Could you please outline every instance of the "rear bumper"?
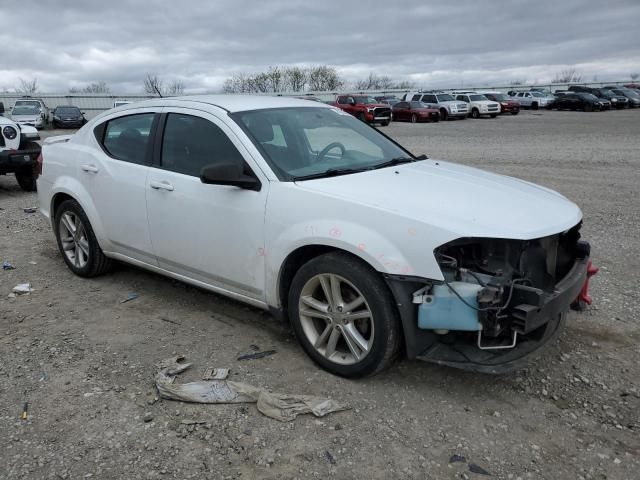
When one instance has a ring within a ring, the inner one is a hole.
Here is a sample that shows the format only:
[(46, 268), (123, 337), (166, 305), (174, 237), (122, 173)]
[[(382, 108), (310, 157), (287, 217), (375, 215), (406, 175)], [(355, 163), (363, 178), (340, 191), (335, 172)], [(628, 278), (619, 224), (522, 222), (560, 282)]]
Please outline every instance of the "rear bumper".
[(417, 327), (417, 306), (411, 305), (408, 294), (417, 285), (403, 278), (387, 276), (387, 282), (396, 299), (404, 330), (408, 357), (462, 369), (493, 374), (509, 372), (523, 367), (534, 356), (543, 350), (544, 346), (558, 336), (564, 323), (565, 315), (574, 301), (578, 298), (587, 278), (589, 257), (576, 259), (573, 266), (564, 278), (558, 282), (552, 292), (531, 291), (529, 296), (524, 295), (528, 303), (520, 303), (511, 309), (510, 314), (517, 341), (513, 348), (497, 350), (484, 350), (479, 348), (476, 341), (477, 332), (443, 336)]
[(3, 151), (0, 151), (0, 174), (10, 173), (27, 168), (32, 168), (35, 166), (37, 158), (40, 152), (39, 150), (7, 150)]

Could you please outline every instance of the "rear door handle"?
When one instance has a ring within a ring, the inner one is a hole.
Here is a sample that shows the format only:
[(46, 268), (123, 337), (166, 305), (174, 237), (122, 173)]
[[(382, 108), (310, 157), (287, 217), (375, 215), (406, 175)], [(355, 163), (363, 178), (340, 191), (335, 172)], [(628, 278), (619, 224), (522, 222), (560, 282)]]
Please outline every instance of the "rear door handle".
[(160, 189), (169, 191), (173, 191), (174, 189), (173, 185), (168, 182), (165, 181), (161, 182), (151, 181), (150, 183), (150, 187), (156, 190), (160, 190)]
[(99, 169), (94, 165), (81, 165), (82, 172), (83, 171), (89, 173), (98, 173)]

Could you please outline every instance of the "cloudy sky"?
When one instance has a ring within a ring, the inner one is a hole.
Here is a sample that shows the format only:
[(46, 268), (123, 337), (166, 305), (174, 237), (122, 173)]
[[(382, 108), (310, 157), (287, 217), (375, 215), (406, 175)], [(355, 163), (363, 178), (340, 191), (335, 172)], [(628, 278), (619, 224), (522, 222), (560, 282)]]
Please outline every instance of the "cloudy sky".
[(428, 0), (361, 0), (222, 0), (206, 1), (128, 0), (70, 1), (2, 0), (0, 4), (0, 42), (3, 52), (0, 58), (0, 91), (14, 89), (22, 79), (36, 78), (41, 92), (61, 92), (93, 82), (106, 81), (114, 93), (140, 93), (145, 73), (156, 73), (166, 81), (182, 80), (190, 92), (219, 91), (224, 80), (234, 73), (253, 73), (274, 65), (332, 65), (350, 83), (373, 72), (427, 87), (452, 87), (508, 83), (515, 80), (547, 83), (560, 71), (572, 66), (588, 81), (625, 80), (640, 69), (640, 0), (581, 1), (577, 0)]

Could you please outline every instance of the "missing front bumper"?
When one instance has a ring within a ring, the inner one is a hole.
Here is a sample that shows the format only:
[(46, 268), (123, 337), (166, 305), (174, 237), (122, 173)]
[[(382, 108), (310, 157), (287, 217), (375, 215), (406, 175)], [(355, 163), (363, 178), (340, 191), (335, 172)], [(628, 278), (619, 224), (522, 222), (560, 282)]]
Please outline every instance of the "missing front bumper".
[[(557, 283), (553, 291), (538, 296), (537, 303), (524, 308), (524, 304), (517, 306), (526, 311), (528, 326), (523, 328), (515, 327), (521, 331), (516, 335), (517, 342), (507, 348), (490, 349), (478, 347), (476, 332), (439, 335), (432, 331), (418, 329), (416, 319), (417, 307), (406, 301), (398, 301), (398, 307), (402, 319), (405, 336), (407, 355), (409, 357), (462, 369), (488, 373), (503, 373), (521, 368), (547, 344), (559, 334), (564, 323), (565, 314), (574, 300), (578, 297), (586, 281), (589, 257), (576, 259), (572, 267), (562, 280)], [(404, 297), (416, 285), (408, 278), (388, 277), (387, 281), (397, 300)]]

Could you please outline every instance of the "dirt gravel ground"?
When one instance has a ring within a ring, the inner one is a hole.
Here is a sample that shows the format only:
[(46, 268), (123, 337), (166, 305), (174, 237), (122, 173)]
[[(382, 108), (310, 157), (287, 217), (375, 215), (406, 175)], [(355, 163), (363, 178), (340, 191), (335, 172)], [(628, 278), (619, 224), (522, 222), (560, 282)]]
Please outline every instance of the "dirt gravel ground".
[[(494, 119), (456, 121), (422, 125), (394, 124), (382, 130), (414, 151), (515, 176), (556, 189), (584, 208), (584, 236), (592, 242), (594, 263), (602, 269), (591, 285), (595, 304), (583, 314), (570, 313), (566, 330), (544, 355), (522, 371), (502, 376), (486, 376), (405, 360), (377, 377), (350, 382), (319, 370), (302, 352), (286, 327), (263, 312), (177, 282), (124, 265), (104, 277), (88, 280), (76, 277), (64, 266), (49, 225), (38, 215), (22, 210), (36, 205), (36, 194), (21, 192), (12, 176), (0, 177), (0, 259), (17, 267), (0, 273), (0, 479), (141, 479), (366, 478), (457, 479), (485, 478), (483, 472), (500, 479), (640, 479), (640, 320), (638, 312), (640, 197), (640, 110), (588, 114), (541, 111)], [(253, 405), (198, 405), (158, 400), (153, 381), (157, 361), (181, 352), (196, 364), (184, 379), (198, 379), (206, 366), (231, 368), (231, 378), (280, 392), (328, 396), (349, 404), (352, 408), (320, 419), (305, 415), (287, 424), (262, 416)], [(278, 353), (258, 360), (235, 360), (252, 345)], [(13, 286), (29, 281), (35, 289), (29, 296), (7, 298)], [(29, 403), (27, 420), (19, 419), (25, 402)], [(131, 291), (139, 297), (121, 304)]]

